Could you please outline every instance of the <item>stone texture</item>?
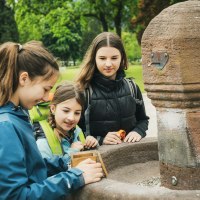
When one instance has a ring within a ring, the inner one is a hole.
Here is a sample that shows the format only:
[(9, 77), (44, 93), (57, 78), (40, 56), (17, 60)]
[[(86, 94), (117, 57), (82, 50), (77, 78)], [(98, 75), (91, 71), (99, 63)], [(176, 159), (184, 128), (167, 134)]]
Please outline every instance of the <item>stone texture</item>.
[[(200, 106), (200, 66), (199, 68), (200, 58), (199, 54), (200, 50), (200, 36), (199, 32), (200, 28), (200, 1), (188, 1), (176, 4), (164, 10), (152, 20), (143, 35), (142, 42), (142, 58), (143, 72), (145, 87), (149, 97), (154, 105), (158, 107), (172, 107), (176, 108), (179, 107), (184, 108), (186, 107), (195, 108)], [(159, 51), (167, 52), (169, 56), (169, 59), (163, 70), (158, 70), (153, 64), (148, 66), (151, 62), (151, 52), (161, 52)]]
[(198, 200), (200, 197), (200, 190), (195, 190), (191, 191), (185, 190), (171, 190), (167, 188), (163, 187), (159, 185), (159, 170), (158, 151), (158, 147), (156, 138), (143, 138), (140, 142), (131, 144), (123, 143), (119, 145), (106, 145), (102, 146), (98, 149), (102, 157), (109, 172), (108, 178), (104, 178), (99, 182), (92, 184), (88, 185), (76, 192), (71, 196), (71, 199), (76, 200), (131, 200), (135, 199), (140, 200), (170, 200)]
[[(172, 174), (179, 178), (179, 184), (178, 189), (186, 189), (185, 182), (187, 185), (187, 189), (200, 189), (200, 184), (197, 184), (197, 180), (200, 180), (200, 175), (199, 171), (200, 167), (200, 83), (200, 21), (200, 1), (186, 1), (169, 7), (164, 10), (151, 21), (144, 33), (142, 40), (142, 61), (144, 82), (148, 97), (152, 100), (152, 104), (156, 107), (157, 115), (158, 137), (159, 159), (162, 164), (161, 171), (161, 184), (171, 188), (169, 182)], [(162, 69), (160, 69), (155, 55), (158, 55), (158, 58), (162, 58), (161, 51), (170, 57)], [(195, 178), (190, 174), (195, 174)]]

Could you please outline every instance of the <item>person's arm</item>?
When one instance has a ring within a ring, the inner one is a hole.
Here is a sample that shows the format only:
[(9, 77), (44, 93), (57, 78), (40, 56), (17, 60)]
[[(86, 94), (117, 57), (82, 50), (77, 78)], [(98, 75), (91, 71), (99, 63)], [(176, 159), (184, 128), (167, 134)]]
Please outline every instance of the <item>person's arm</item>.
[(39, 150), (43, 158), (47, 168), (48, 176), (50, 176), (60, 172), (68, 170), (68, 165), (69, 167), (70, 161), (71, 159), (69, 154), (65, 154), (64, 156), (59, 156), (53, 155), (49, 146), (46, 138), (38, 138), (38, 140), (36, 142)]
[(47, 169), (48, 176), (51, 176), (56, 174), (60, 172), (64, 172), (68, 170), (70, 165), (71, 161), (70, 155), (66, 154), (63, 156), (52, 156), (52, 158), (45, 158), (43, 159), (46, 165)]
[(146, 135), (146, 131), (148, 130), (149, 118), (146, 114), (145, 107), (143, 99), (142, 94), (138, 86), (137, 87), (137, 98), (139, 101), (136, 106), (136, 118), (137, 122), (136, 127), (132, 130), (134, 131), (141, 135), (141, 137), (145, 137)]
[(0, 193), (2, 199), (18, 199), (22, 200), (29, 199), (44, 199), (53, 200), (58, 199), (67, 195), (71, 192), (79, 188), (85, 184), (84, 179), (82, 175), (82, 171), (78, 169), (71, 169), (66, 172), (62, 172), (53, 176), (47, 178), (44, 167), (44, 163), (38, 159), (38, 155), (36, 161), (34, 162), (38, 164), (33, 167), (34, 171), (28, 173), (27, 165), (26, 160), (26, 154), (29, 150), (24, 148), (22, 141), (17, 134), (15, 129), (11, 123), (7, 122), (0, 122), (0, 134), (1, 138), (0, 143), (0, 156), (1, 160), (0, 165)]

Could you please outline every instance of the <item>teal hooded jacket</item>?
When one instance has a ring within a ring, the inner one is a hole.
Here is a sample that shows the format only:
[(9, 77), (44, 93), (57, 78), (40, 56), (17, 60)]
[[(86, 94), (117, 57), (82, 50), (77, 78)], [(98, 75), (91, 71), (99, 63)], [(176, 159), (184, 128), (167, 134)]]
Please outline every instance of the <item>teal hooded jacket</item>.
[(17, 107), (12, 103), (10, 102), (4, 106), (0, 107), (0, 200), (13, 200), (17, 199), (22, 200), (28, 199), (33, 200), (41, 200), (46, 199), (50, 200), (65, 199), (68, 194), (84, 185), (84, 181), (81, 170), (74, 168), (68, 169), (67, 164), (69, 160), (69, 157), (60, 157), (56, 156), (51, 159), (43, 159), (37, 147), (34, 136), (32, 126), (29, 120), (28, 112), (21, 107)]

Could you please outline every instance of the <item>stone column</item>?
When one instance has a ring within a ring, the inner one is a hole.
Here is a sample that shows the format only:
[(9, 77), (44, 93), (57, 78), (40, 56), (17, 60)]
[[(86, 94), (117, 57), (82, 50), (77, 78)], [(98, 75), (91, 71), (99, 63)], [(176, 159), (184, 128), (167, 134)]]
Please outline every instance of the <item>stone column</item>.
[(192, 0), (176, 4), (165, 9), (150, 22), (143, 35), (142, 40), (142, 59), (144, 83), (147, 94), (156, 108), (157, 113), (159, 154), (161, 183), (162, 185), (171, 189), (186, 189), (191, 190), (196, 189), (200, 189), (200, 0)]

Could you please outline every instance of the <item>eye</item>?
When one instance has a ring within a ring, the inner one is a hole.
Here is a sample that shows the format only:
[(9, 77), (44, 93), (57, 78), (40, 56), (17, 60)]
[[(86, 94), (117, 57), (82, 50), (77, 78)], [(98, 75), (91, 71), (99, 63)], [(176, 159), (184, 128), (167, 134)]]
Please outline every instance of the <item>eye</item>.
[(50, 89), (44, 88), (45, 93), (50, 91)]
[(81, 115), (81, 112), (75, 112), (75, 115), (79, 115), (77, 116)]
[(117, 60), (119, 58), (117, 57), (112, 57), (112, 60)]
[(63, 110), (64, 113), (68, 113), (70, 111), (68, 110)]
[(107, 58), (103, 57), (98, 58), (101, 60), (105, 60)]

